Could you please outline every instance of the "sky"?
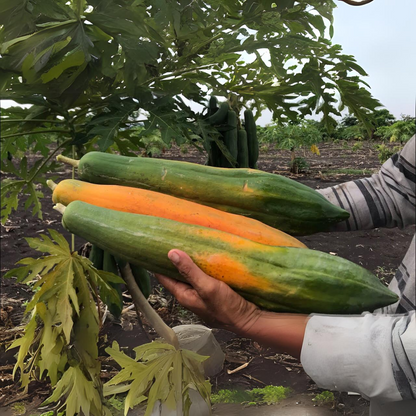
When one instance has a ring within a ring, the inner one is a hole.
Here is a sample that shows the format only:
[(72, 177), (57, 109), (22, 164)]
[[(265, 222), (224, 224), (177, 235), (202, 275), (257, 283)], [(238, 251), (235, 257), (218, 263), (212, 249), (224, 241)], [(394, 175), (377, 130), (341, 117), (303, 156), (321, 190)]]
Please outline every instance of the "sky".
[[(341, 45), (344, 53), (355, 57), (359, 65), (367, 72), (368, 76), (363, 78), (371, 87), (370, 92), (377, 99), (397, 118), (402, 114), (415, 116), (416, 94), (416, 0), (376, 0), (364, 6), (350, 6), (338, 0), (334, 0), (337, 6), (334, 12), (334, 36), (331, 42)], [(264, 112), (257, 122), (260, 126), (271, 122), (271, 112)]]
[(398, 117), (402, 114), (415, 116), (416, 82), (416, 0), (376, 0), (366, 5), (358, 7), (350, 6), (337, 0), (338, 7), (334, 12), (334, 31), (333, 43), (340, 44), (343, 48), (344, 53), (354, 55), (358, 63), (369, 75), (365, 80), (369, 83), (373, 96), (379, 100), (394, 116)]

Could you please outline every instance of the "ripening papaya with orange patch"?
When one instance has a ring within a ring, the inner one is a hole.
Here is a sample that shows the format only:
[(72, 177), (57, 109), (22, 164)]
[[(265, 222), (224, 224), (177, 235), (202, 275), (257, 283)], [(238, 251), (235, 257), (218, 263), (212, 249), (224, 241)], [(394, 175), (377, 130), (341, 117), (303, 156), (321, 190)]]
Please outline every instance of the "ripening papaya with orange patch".
[(67, 205), (76, 199), (93, 205), (114, 210), (158, 217), (169, 219), (188, 224), (198, 225), (227, 232), (260, 243), (268, 245), (306, 248), (306, 246), (295, 238), (289, 235), (255, 220), (234, 214), (228, 213), (206, 206), (157, 192), (117, 185), (99, 185), (71, 179), (62, 181), (57, 185), (49, 181), (49, 185), (53, 188), (53, 202)]
[(252, 271), (243, 263), (235, 259), (229, 253), (218, 253), (209, 255), (205, 255), (205, 253), (194, 254), (193, 259), (205, 273), (217, 279), (223, 281), (235, 289), (241, 291), (250, 292), (254, 290), (269, 291), (271, 286), (270, 281), (261, 277), (254, 275)]

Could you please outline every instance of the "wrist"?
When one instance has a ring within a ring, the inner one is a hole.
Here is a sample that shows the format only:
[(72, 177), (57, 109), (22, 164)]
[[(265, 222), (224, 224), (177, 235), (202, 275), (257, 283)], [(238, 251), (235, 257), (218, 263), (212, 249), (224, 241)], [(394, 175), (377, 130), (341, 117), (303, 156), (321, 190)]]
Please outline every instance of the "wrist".
[(287, 353), (299, 359), (303, 342), (304, 335), (308, 319), (308, 315), (296, 314), (275, 313), (258, 309), (252, 312), (250, 319), (246, 319), (245, 323), (236, 327), (233, 331), (241, 336), (252, 339), (265, 346), (271, 347), (281, 353)]
[(249, 303), (250, 306), (252, 306), (249, 311), (245, 314), (243, 318), (236, 322), (232, 331), (238, 335), (249, 338), (254, 331), (253, 330), (258, 322), (260, 321), (265, 312), (258, 307), (253, 304)]

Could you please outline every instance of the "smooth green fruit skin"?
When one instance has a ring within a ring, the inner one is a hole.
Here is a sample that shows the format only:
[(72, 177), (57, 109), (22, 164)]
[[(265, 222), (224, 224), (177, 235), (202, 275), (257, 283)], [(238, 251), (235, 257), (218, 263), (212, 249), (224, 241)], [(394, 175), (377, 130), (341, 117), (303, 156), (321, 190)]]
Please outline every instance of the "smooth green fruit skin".
[[(216, 155), (219, 151), (218, 147), (215, 142), (208, 141), (205, 145), (204, 147), (209, 150), (208, 151), (208, 158), (207, 165), (210, 166), (215, 166)], [(218, 110), (218, 99), (214, 96), (212, 96), (209, 101), (208, 108), (208, 117), (209, 117), (215, 114)]]
[(212, 115), (207, 118), (206, 121), (212, 125), (222, 124), (222, 123), (226, 122), (229, 106), (228, 102), (221, 102), (219, 106), (218, 110)]
[(278, 175), (250, 169), (223, 169), (190, 163), (151, 158), (128, 157), (99, 152), (91, 152), (83, 156), (79, 163), (78, 174), (81, 180), (98, 184), (110, 184), (142, 188), (167, 194), (217, 208), (221, 210), (253, 218), (292, 235), (306, 235), (329, 230), (332, 225), (349, 217), (348, 212), (332, 204), (314, 190), (293, 180)]
[(257, 165), (257, 162), (259, 154), (259, 147), (257, 135), (257, 131), (255, 122), (253, 114), (251, 110), (245, 110), (244, 115), (245, 124), (245, 128), (247, 132), (248, 149), (249, 159), (249, 167), (255, 169)]
[(104, 253), (102, 249), (101, 249), (97, 246), (93, 244), (92, 245), (89, 257), (89, 259), (97, 270), (102, 270), (103, 266), (103, 259)]
[[(102, 270), (112, 273), (119, 276), (119, 272), (114, 254), (104, 249), (103, 254), (103, 263)], [(117, 291), (118, 295), (118, 304), (112, 304), (108, 305), (109, 310), (113, 316), (120, 318), (123, 304), (122, 295), (121, 284), (117, 283), (110, 282), (110, 285)]]
[[(228, 110), (227, 125), (230, 129), (224, 132), (224, 142), (232, 157), (237, 161), (238, 149), (238, 137), (237, 124), (238, 122), (236, 113), (232, 110)], [(232, 168), (231, 164), (223, 154), (221, 160), (221, 167)]]
[[(123, 259), (153, 272), (162, 274), (180, 280), (184, 279), (166, 256), (172, 248), (185, 251), (194, 259), (197, 254), (208, 260), (213, 255), (223, 254), (228, 256), (229, 261), (243, 265), (250, 275), (269, 285), (267, 291), (259, 288), (259, 280), (248, 290), (246, 285), (244, 292), (239, 285), (239, 279), (235, 277), (234, 284), (229, 284), (238, 292), (258, 305), (274, 311), (309, 313), (325, 313), (348, 314), (370, 311), (397, 301), (397, 295), (392, 292), (367, 270), (347, 260), (321, 252), (307, 249), (270, 246), (254, 243), (237, 236), (232, 236), (232, 243), (221, 239), (222, 231), (182, 223), (162, 218), (115, 211), (95, 206), (79, 201), (74, 201), (69, 204), (64, 213), (62, 223), (67, 230), (96, 244), (104, 250), (115, 254)], [(195, 261), (204, 270), (204, 265)]]
[(247, 134), (245, 130), (241, 128), (238, 132), (238, 150), (237, 161), (239, 166), (237, 167), (242, 168), (248, 168), (249, 166), (248, 149), (247, 138)]
[(215, 96), (211, 96), (209, 101), (208, 108), (208, 116), (210, 116), (214, 114), (218, 109), (218, 100)]
[[(148, 271), (139, 266), (130, 263), (131, 270), (136, 283), (143, 294), (147, 298), (149, 297), (151, 290), (151, 282), (150, 277)], [(126, 266), (127, 262), (115, 255), (116, 262), (120, 269)]]
[(145, 297), (146, 299), (150, 296), (151, 290), (151, 282), (149, 274), (147, 270), (140, 266), (132, 263), (130, 265), (132, 272), (132, 273), (139, 288)]

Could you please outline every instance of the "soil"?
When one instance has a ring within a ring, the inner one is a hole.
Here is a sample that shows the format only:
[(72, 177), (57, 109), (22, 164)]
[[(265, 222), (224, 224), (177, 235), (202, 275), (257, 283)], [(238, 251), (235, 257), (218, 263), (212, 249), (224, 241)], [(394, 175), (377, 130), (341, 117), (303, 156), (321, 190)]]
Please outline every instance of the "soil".
[[(334, 392), (335, 401), (319, 407), (311, 400), (321, 391), (306, 374), (297, 360), (290, 356), (262, 347), (252, 340), (240, 338), (229, 332), (214, 329), (214, 333), (227, 356), (223, 371), (211, 379), (214, 392), (223, 389), (248, 389), (270, 385), (281, 385), (292, 389), (291, 397), (275, 407), (276, 413), (254, 408), (243, 410), (240, 405), (216, 405), (213, 413), (217, 415), (245, 414), (256, 415), (276, 414), (301, 415), (325, 415), (330, 413), (344, 415), (368, 415), (368, 403), (359, 396)], [(351, 142), (346, 149), (344, 144), (325, 143), (319, 146), (321, 156), (305, 154), (309, 167), (308, 171), (292, 176), (288, 170), (289, 152), (275, 150), (270, 146), (263, 146), (258, 165), (259, 169), (284, 175), (317, 189), (360, 178), (377, 171), (380, 166), (373, 143), (363, 142), (361, 148), (353, 152)], [(310, 248), (333, 253), (359, 264), (376, 274), (385, 284), (389, 283), (406, 251), (415, 231), (414, 226), (403, 229), (380, 229), (342, 233), (318, 234), (299, 238)], [(32, 297), (32, 293), (26, 285), (17, 284), (14, 279), (1, 279), (0, 351), (0, 414), (35, 414), (41, 402), (51, 394), (46, 383), (32, 382), (27, 393), (22, 392), (12, 380), (12, 372), (16, 350), (6, 351), (7, 346), (22, 332), (19, 325), (24, 317), (22, 304)], [(70, 236), (60, 224), (60, 214), (53, 210), (49, 192), (45, 190), (45, 197), (42, 201), (43, 219), (36, 218), (20, 204), (18, 209), (1, 229), (1, 273), (2, 277), (19, 259), (38, 255), (26, 244), (25, 237), (37, 237), (51, 228), (63, 233), (70, 241)], [(102, 357), (103, 381), (107, 380), (117, 372), (117, 366), (106, 359), (104, 349), (116, 339), (122, 347), (135, 347), (156, 337), (154, 330), (144, 323), (144, 333), (133, 311), (128, 311), (119, 322), (108, 318), (100, 334), (100, 350)], [(180, 307), (170, 294), (154, 283), (150, 302), (170, 326), (190, 323), (201, 323), (196, 316)], [(191, 147), (185, 153), (176, 147), (165, 152), (158, 157), (204, 164), (205, 157)], [(64, 166), (57, 175), (59, 180), (70, 177), (72, 171)], [(248, 367), (229, 375), (226, 370), (233, 370), (249, 361)], [(75, 246), (80, 249), (86, 242), (76, 237)], [(306, 413), (298, 409), (309, 409)], [(126, 296), (126, 307), (129, 300)], [(16, 402), (20, 407), (17, 411)]]

